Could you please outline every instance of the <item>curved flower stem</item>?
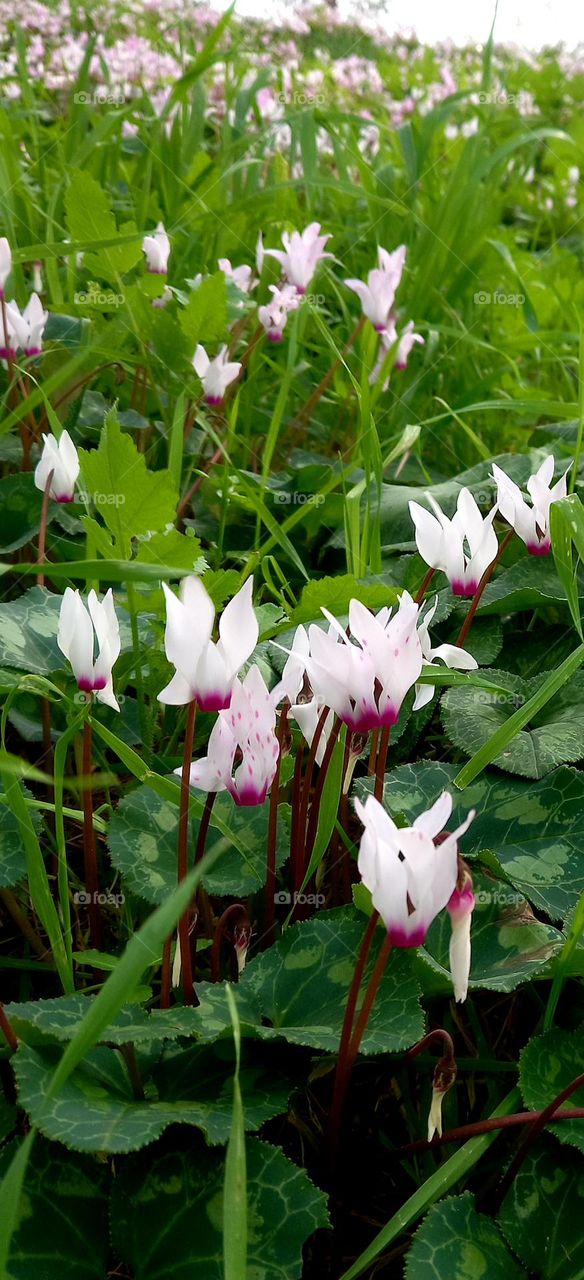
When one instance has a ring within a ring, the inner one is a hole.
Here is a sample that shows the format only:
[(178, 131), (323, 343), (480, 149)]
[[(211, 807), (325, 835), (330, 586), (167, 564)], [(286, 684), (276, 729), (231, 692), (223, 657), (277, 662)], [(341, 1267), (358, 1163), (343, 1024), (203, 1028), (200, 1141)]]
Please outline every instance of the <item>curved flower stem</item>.
[(497, 554), (491, 564), (485, 571), (479, 583), (468, 612), (456, 642), (457, 646), (463, 647), (471, 627), (477, 609), (485, 589), (488, 584), (497, 565), (514, 535), (514, 531), (512, 527), (507, 533), (500, 544)]
[[(37, 563), (40, 567), (44, 564), (46, 557), (46, 535), (49, 503), (51, 486), (54, 475), (54, 470), (51, 470), (48, 475), (43, 494), (38, 541), (38, 548)], [(37, 586), (44, 586), (45, 580), (42, 568), (37, 575)]]
[(85, 784), (83, 789), (84, 867), (84, 876), (86, 888), (90, 900), (89, 905), (90, 941), (92, 949), (101, 950), (103, 941), (103, 931), (101, 914), (98, 898), (99, 891), (95, 837), (93, 822), (93, 796), (90, 784), (92, 768), (92, 727), (90, 715), (84, 721), (83, 735), (82, 772)]
[(455, 1057), (453, 1040), (449, 1033), (443, 1028), (439, 1027), (432, 1030), (408, 1051), (405, 1056), (407, 1061), (413, 1059), (417, 1056), (438, 1039), (442, 1040), (444, 1047), (444, 1058), (454, 1061)]
[[(514, 1113), (506, 1116), (488, 1118), (486, 1120), (458, 1127), (443, 1133), (441, 1137), (435, 1135), (430, 1143), (424, 1138), (399, 1148), (395, 1154), (402, 1156), (414, 1154), (456, 1141), (464, 1141), (484, 1133), (518, 1126), (538, 1124), (547, 1113), (547, 1111), (527, 1111)], [(584, 1118), (584, 1108), (563, 1108), (559, 1113), (552, 1115), (551, 1119), (556, 1123), (561, 1120)]]
[(333, 1089), (333, 1095), (329, 1118), (329, 1145), (331, 1158), (334, 1158), (338, 1144), (342, 1111), (350, 1074), (347, 1076), (347, 1058), (359, 992), (367, 960), (379, 918), (379, 913), (375, 910), (370, 918), (363, 937), (347, 1000), (342, 1028)]
[(349, 1077), (358, 1054), (360, 1046), (383, 975), (387, 961), (391, 952), (392, 946), (390, 935), (386, 933), (366, 991), (365, 998), (354, 1030), (352, 1034), (348, 1050), (347, 1059)]
[(18, 1048), (18, 1040), (6, 1015), (2, 1004), (0, 1001), (0, 1029), (10, 1049), (14, 1051)]
[(501, 1203), (517, 1175), (532, 1145), (547, 1123), (561, 1117), (556, 1117), (556, 1113), (563, 1102), (584, 1085), (584, 1072), (574, 1079), (550, 1102), (546, 1108), (533, 1117), (533, 1122), (525, 1134), (512, 1162), (507, 1169), (497, 1189), (496, 1195), (497, 1205)]
[(249, 919), (246, 907), (241, 903), (236, 902), (227, 907), (219, 919), (215, 932), (211, 952), (211, 981), (220, 982), (220, 955), (221, 943), (228, 927), (234, 922), (239, 919), (249, 924)]
[(380, 736), (378, 753), (377, 758), (374, 794), (375, 799), (382, 803), (383, 801), (384, 781), (390, 737), (391, 727), (387, 725), (382, 728)]
[[(196, 699), (188, 704), (183, 756), (179, 819), (178, 844), (177, 877), (179, 883), (187, 877), (188, 863), (189, 810), (190, 792), (189, 788), (196, 720)], [(194, 1002), (194, 994), (189, 929), (190, 908), (187, 908), (180, 919), (178, 927), (178, 939), (180, 948), (181, 974), (184, 1003), (191, 1006)]]
[(433, 578), (436, 571), (434, 568), (430, 567), (424, 577), (415, 597), (415, 603), (419, 605), (423, 602), (428, 588)]
[(275, 915), (276, 865), (277, 827), (280, 775), (283, 746), (287, 728), (288, 710), (288, 704), (284, 703), (280, 713), (277, 735), (279, 744), (279, 750), (276, 770), (271, 787), (269, 806), (269, 811), (265, 897), (265, 945), (269, 946), (273, 939)]

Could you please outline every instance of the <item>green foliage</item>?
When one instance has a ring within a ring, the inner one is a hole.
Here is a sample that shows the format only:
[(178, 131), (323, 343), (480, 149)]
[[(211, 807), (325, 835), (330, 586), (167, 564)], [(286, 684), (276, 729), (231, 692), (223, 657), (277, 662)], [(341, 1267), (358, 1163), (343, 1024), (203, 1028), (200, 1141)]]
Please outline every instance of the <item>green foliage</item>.
[(513, 1257), (495, 1222), (475, 1209), (472, 1194), (466, 1193), (461, 1196), (449, 1198), (432, 1207), (415, 1234), (407, 1256), (405, 1272), (406, 1280), (441, 1280), (446, 1275), (456, 1275), (457, 1280), (474, 1280), (481, 1275), (489, 1276), (489, 1280), (519, 1280), (526, 1274)]

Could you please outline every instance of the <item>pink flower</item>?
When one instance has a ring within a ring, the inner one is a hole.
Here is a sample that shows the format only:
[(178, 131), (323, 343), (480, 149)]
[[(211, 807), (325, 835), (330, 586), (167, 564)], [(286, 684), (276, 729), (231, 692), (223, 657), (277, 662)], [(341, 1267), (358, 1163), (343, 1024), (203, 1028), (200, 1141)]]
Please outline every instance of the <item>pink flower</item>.
[[(190, 785), (209, 792), (228, 791), (238, 806), (249, 806), (263, 804), (275, 775), (279, 752), (279, 744), (275, 731), (276, 715), (274, 703), (258, 667), (252, 664), (243, 681), (234, 680), (229, 709), (220, 712), (209, 739), (207, 756), (191, 764)], [(236, 754), (241, 758), (238, 766), (233, 770)]]
[(447, 518), (431, 494), (426, 495), (434, 513), (433, 515), (415, 501), (410, 501), (409, 510), (414, 523), (417, 549), (423, 560), (431, 567), (445, 572), (455, 595), (467, 597), (473, 596), (484, 573), (498, 554), (498, 540), (492, 524), (497, 510), (496, 504), (484, 519), (473, 496), (467, 488), (462, 488), (458, 494), (457, 509), (452, 519)]
[(285, 284), (280, 288), (273, 285), (269, 287), (273, 296), (271, 302), (258, 308), (258, 319), (265, 330), (269, 341), (276, 342), (281, 342), (290, 312), (297, 309), (300, 304), (300, 298), (298, 292), (292, 285)]
[(284, 250), (264, 249), (264, 255), (273, 257), (280, 263), (284, 275), (288, 283), (295, 286), (299, 293), (304, 293), (310, 282), (319, 263), (326, 258), (334, 256), (323, 250), (331, 235), (320, 235), (320, 223), (313, 222), (301, 233), (295, 230), (290, 234), (285, 231), (282, 235)]
[(229, 362), (227, 345), (222, 346), (218, 354), (214, 359), (210, 360), (203, 346), (198, 344), (193, 359), (193, 366), (196, 372), (201, 379), (207, 403), (213, 405), (220, 405), (223, 401), (226, 389), (238, 376), (242, 367), (240, 362)]
[(533, 555), (548, 554), (552, 546), (549, 531), (549, 516), (550, 506), (555, 502), (565, 497), (567, 493), (567, 475), (569, 468), (553, 487), (549, 487), (553, 478), (555, 464), (553, 454), (546, 458), (537, 471), (528, 479), (526, 487), (532, 501), (531, 508), (525, 501), (518, 486), (494, 463), (492, 470), (497, 486), (497, 504), (501, 515), (511, 525)]
[(391, 323), (396, 292), (401, 280), (407, 252), (406, 247), (402, 245), (391, 254), (379, 246), (378, 253), (379, 266), (369, 272), (366, 283), (357, 279), (345, 279), (345, 285), (357, 294), (360, 299), (364, 314), (371, 322), (378, 332), (383, 333)]

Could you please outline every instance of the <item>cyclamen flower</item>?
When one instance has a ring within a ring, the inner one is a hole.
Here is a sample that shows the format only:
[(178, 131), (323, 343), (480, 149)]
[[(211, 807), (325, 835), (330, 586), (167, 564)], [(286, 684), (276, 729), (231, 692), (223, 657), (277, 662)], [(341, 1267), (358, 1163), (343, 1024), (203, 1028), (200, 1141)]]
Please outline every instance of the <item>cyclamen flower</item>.
[(37, 488), (44, 492), (50, 473), (53, 472), (49, 493), (50, 497), (58, 503), (68, 503), (74, 501), (75, 493), (75, 486), (80, 470), (78, 453), (67, 430), (63, 430), (58, 440), (53, 434), (43, 435), (44, 447), (34, 474), (34, 482)]
[[(87, 693), (95, 693), (98, 700), (119, 711), (119, 706), (113, 691), (112, 670), (120, 652), (121, 645), (118, 619), (116, 615), (111, 588), (100, 602), (94, 590), (89, 591), (86, 607), (78, 591), (67, 587), (63, 597), (60, 611), (57, 641), (60, 650), (70, 662), (80, 690)], [(98, 655), (94, 660), (95, 644), (97, 639)]]
[(4, 294), (4, 287), (12, 269), (12, 257), (10, 244), (6, 237), (0, 237), (0, 299)]
[(283, 273), (288, 283), (295, 286), (299, 293), (304, 293), (314, 274), (317, 267), (322, 260), (334, 256), (324, 251), (330, 235), (320, 235), (320, 223), (313, 222), (301, 233), (295, 230), (290, 234), (285, 232), (281, 235), (284, 250), (264, 249), (264, 255), (274, 257), (281, 265)]
[[(323, 700), (315, 695), (308, 681), (307, 674), (307, 662), (310, 652), (310, 642), (305, 628), (301, 625), (296, 630), (291, 649), (283, 669), (281, 679), (272, 691), (272, 698), (276, 707), (285, 697), (290, 702), (289, 714), (297, 723), (309, 747), (311, 747), (318, 723), (325, 706)], [(319, 738), (315, 758), (317, 765), (321, 765), (334, 721), (334, 711), (329, 711)]]
[(413, 947), (423, 944), (433, 919), (448, 905), (456, 888), (458, 873), (458, 838), (467, 830), (475, 815), (475, 811), (470, 811), (465, 820), (453, 833), (447, 833), (440, 843), (436, 842), (452, 812), (452, 797), (445, 791), (430, 809), (417, 817), (412, 827), (399, 829), (381, 804), (370, 795), (364, 804), (356, 800), (356, 811), (365, 828), (361, 838), (358, 865), (362, 881), (371, 893), (373, 905), (381, 916), (393, 944), (398, 947)]
[(223, 401), (226, 389), (238, 376), (242, 367), (240, 362), (229, 362), (227, 346), (223, 346), (215, 358), (211, 361), (200, 343), (196, 349), (193, 361), (193, 367), (202, 381), (207, 403), (214, 405), (220, 405)]
[(29, 327), (24, 345), (24, 354), (31, 357), (41, 354), (43, 336), (48, 314), (43, 308), (41, 301), (37, 293), (33, 293), (23, 313), (23, 319)]
[(364, 314), (371, 322), (378, 332), (383, 333), (391, 323), (395, 294), (400, 283), (407, 252), (406, 247), (402, 245), (391, 254), (381, 247), (378, 248), (378, 256), (379, 266), (369, 272), (366, 283), (357, 279), (345, 279), (345, 285), (357, 294), (360, 299)]
[[(221, 710), (209, 738), (207, 756), (192, 764), (190, 772), (190, 785), (209, 792), (228, 791), (238, 806), (249, 806), (263, 804), (275, 775), (279, 752), (279, 744), (275, 731), (276, 715), (274, 703), (258, 667), (254, 665), (248, 671), (243, 681), (234, 680), (229, 709)], [(239, 752), (240, 762), (233, 773), (234, 760)]]
[[(413, 331), (414, 321), (410, 320), (399, 337), (394, 322), (391, 318), (389, 327), (380, 334), (379, 353), (369, 379), (371, 386), (377, 382), (390, 349), (395, 346), (395, 355), (393, 369), (403, 371), (407, 366), (409, 355), (416, 344), (424, 345), (425, 340), (421, 335)], [(389, 384), (391, 374), (388, 374), (383, 389), (386, 390)]]
[(42, 352), (42, 339), (48, 313), (44, 311), (39, 296), (33, 293), (22, 313), (15, 300), (5, 303), (0, 315), (0, 357), (14, 359), (20, 349), (26, 356), (36, 356)]
[(171, 250), (171, 244), (162, 222), (159, 222), (154, 233), (143, 238), (142, 249), (146, 256), (148, 272), (156, 274), (167, 274), (168, 262)]
[(258, 320), (265, 330), (269, 341), (274, 342), (281, 342), (290, 312), (297, 309), (300, 304), (300, 298), (298, 292), (293, 286), (286, 284), (280, 288), (273, 285), (269, 287), (273, 297), (270, 303), (258, 307)]
[(466, 864), (461, 862), (456, 886), (447, 904), (447, 909), (450, 916), (452, 929), (449, 951), (450, 967), (456, 1002), (463, 1002), (467, 995), (471, 961), (471, 946), (470, 933), (472, 912), (475, 905), (472, 878)]
[[(449, 669), (466, 670), (475, 670), (478, 666), (476, 659), (461, 646), (444, 643), (432, 649), (429, 631), (429, 626), (434, 616), (439, 601), (435, 600), (434, 604), (418, 624), (418, 633), (425, 665), (436, 665), (436, 660), (441, 660)], [(429, 702), (434, 695), (435, 687), (430, 685), (422, 684), (416, 684), (416, 696), (413, 706), (414, 711), (419, 710)]]
[(567, 493), (567, 472), (550, 488), (555, 466), (554, 456), (550, 455), (529, 479), (526, 486), (532, 501), (531, 508), (525, 501), (517, 484), (508, 477), (504, 471), (494, 463), (492, 469), (493, 477), (497, 484), (497, 503), (501, 516), (506, 519), (527, 547), (530, 554), (539, 555), (548, 554), (551, 548), (551, 541), (549, 531), (549, 513), (552, 503), (565, 497)]
[(435, 514), (433, 515), (415, 501), (410, 501), (409, 508), (415, 527), (416, 544), (420, 556), (430, 567), (444, 571), (455, 595), (466, 597), (473, 597), (484, 573), (498, 554), (498, 541), (493, 526), (497, 505), (483, 518), (473, 496), (467, 488), (462, 488), (458, 494), (457, 509), (453, 519), (447, 518), (431, 494), (426, 495)]
[(218, 266), (227, 278), (231, 279), (241, 292), (248, 293), (255, 288), (257, 281), (253, 275), (253, 269), (248, 265), (242, 265), (238, 267), (232, 267), (230, 260), (221, 257), (218, 261)]
[(314, 624), (309, 628), (310, 656), (305, 661), (314, 693), (323, 705), (329, 706), (355, 733), (367, 733), (370, 729), (396, 724), (404, 698), (421, 673), (423, 662), (421, 645), (417, 630), (418, 607), (407, 592), (403, 592), (395, 615), (390, 609), (383, 609), (375, 616), (357, 600), (351, 600), (349, 611), (350, 640), (339, 623), (325, 608), (321, 609), (330, 624), (328, 634)]
[(219, 640), (215, 643), (211, 639), (215, 615), (215, 608), (202, 582), (197, 577), (191, 576), (182, 580), (179, 598), (163, 583), (167, 609), (165, 640), (166, 657), (176, 668), (174, 677), (158, 696), (158, 700), (168, 705), (185, 705), (196, 699), (203, 711), (219, 711), (229, 707), (236, 675), (252, 653), (258, 639), (259, 629), (252, 605), (253, 580), (249, 579), (225, 608), (219, 621)]

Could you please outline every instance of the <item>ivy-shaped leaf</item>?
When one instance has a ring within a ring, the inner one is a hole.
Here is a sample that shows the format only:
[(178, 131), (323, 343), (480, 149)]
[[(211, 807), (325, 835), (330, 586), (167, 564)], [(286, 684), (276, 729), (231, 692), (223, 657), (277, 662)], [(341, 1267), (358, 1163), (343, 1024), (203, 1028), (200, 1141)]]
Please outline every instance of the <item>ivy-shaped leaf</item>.
[[(40, 525), (42, 494), (35, 486), (32, 474), (24, 471), (0, 479), (0, 554), (7, 554), (18, 549), (28, 543), (38, 532)], [(48, 521), (54, 517), (54, 504), (49, 504)]]
[[(148, 786), (142, 786), (123, 797), (109, 826), (108, 839), (112, 863), (121, 872), (130, 890), (150, 903), (161, 903), (176, 884), (177, 866), (178, 807), (156, 795)], [(207, 840), (207, 850), (222, 846), (225, 851), (203, 881), (209, 893), (222, 895), (251, 893), (261, 888), (266, 879), (266, 847), (268, 823), (268, 805), (245, 809), (237, 806), (227, 793), (218, 793), (212, 817), (221, 819), (233, 836), (233, 841), (211, 824)], [(277, 862), (280, 866), (288, 854), (288, 839), (284, 818), (287, 807), (279, 806)], [(191, 812), (190, 849), (195, 850), (200, 818)]]
[[(482, 597), (478, 612), (480, 616), (487, 614), (508, 614), (545, 607), (563, 605), (567, 611), (567, 601), (565, 593), (551, 557), (544, 559), (532, 556), (527, 553), (511, 566), (500, 571), (487, 586)], [(584, 586), (580, 585), (580, 593), (584, 595)]]
[(375, 610), (388, 606), (394, 606), (399, 598), (400, 592), (394, 587), (380, 583), (360, 582), (353, 575), (348, 574), (317, 579), (307, 584), (303, 589), (299, 604), (290, 612), (290, 622), (294, 625), (316, 621), (323, 621), (322, 606), (326, 607), (334, 616), (348, 614), (350, 600), (354, 598), (359, 600), (365, 605)]
[(191, 355), (198, 343), (211, 347), (224, 338), (227, 325), (227, 299), (226, 278), (222, 270), (203, 280), (191, 294), (187, 304), (179, 314), (180, 325), (187, 341)]
[(93, 502), (124, 556), (129, 554), (132, 538), (161, 531), (174, 521), (178, 496), (174, 489), (170, 474), (167, 470), (149, 471), (143, 454), (139, 452), (132, 438), (121, 430), (116, 411), (112, 410), (106, 416), (97, 450), (79, 450), (81, 468), (88, 499)]
[[(119, 1045), (129, 1042), (145, 1047), (157, 1042), (198, 1035), (210, 1042), (227, 1029), (231, 1029), (231, 1021), (223, 984), (200, 984), (205, 991), (205, 1015), (203, 1032), (200, 1007), (185, 1007), (178, 1005), (170, 1009), (154, 1009), (147, 1011), (137, 1004), (125, 1005), (102, 1037), (104, 1042)], [(76, 1033), (94, 998), (79, 993), (72, 995), (10, 1004), (6, 1006), (6, 1012), (18, 1038), (32, 1047), (58, 1042), (68, 1042)], [(259, 1015), (240, 1000), (239, 988), (236, 993), (240, 1018), (244, 1020), (259, 1021)], [(201, 994), (197, 983), (197, 993)]]
[[(72, 1153), (37, 1136), (26, 1170), (15, 1231), (11, 1244), (8, 1273), (12, 1280), (76, 1280), (105, 1280), (108, 1273), (108, 1171), (105, 1165)], [(13, 1152), (10, 1146), (3, 1155), (5, 1160)], [(5, 1172), (0, 1162), (0, 1174)]]
[[(562, 688), (525, 729), (519, 731), (493, 763), (507, 772), (530, 778), (542, 778), (559, 764), (578, 761), (584, 757), (584, 674), (578, 673)], [(515, 710), (531, 697), (547, 677), (543, 674), (529, 681), (502, 671), (491, 673), (498, 684), (509, 690), (508, 694), (469, 687), (448, 689), (443, 697), (441, 714), (445, 732), (452, 743), (467, 756), (472, 755), (489, 741), (494, 732), (508, 720)]]
[(584, 1235), (581, 1227), (584, 1210), (584, 1189), (581, 1158), (574, 1152), (553, 1150), (551, 1141), (540, 1141), (536, 1149), (527, 1154), (504, 1200), (497, 1220), (511, 1247), (530, 1273), (544, 1280), (572, 1280), (584, 1274)]
[[(222, 1231), (224, 1160), (219, 1153), (199, 1147), (195, 1150), (178, 1151), (156, 1156), (145, 1169), (143, 1160), (130, 1159), (115, 1182), (112, 1206), (112, 1230), (114, 1247), (129, 1266), (136, 1280), (176, 1280), (176, 1276), (195, 1274), (202, 1280), (223, 1280), (224, 1268)], [(316, 1229), (328, 1226), (325, 1195), (311, 1183), (306, 1173), (291, 1162), (280, 1149), (253, 1138), (246, 1143), (248, 1206), (248, 1276), (273, 1280), (298, 1280), (302, 1272), (302, 1246)], [(172, 1221), (172, 1232), (168, 1233), (168, 1223)]]
[[(476, 817), (462, 840), (462, 851), (465, 857), (481, 856), (481, 861), (496, 874), (509, 881), (538, 909), (554, 920), (563, 920), (584, 892), (584, 865), (582, 857), (582, 831), (584, 824), (584, 774), (563, 765), (539, 781), (530, 783), (494, 773), (483, 774), (461, 793), (453, 784), (458, 769), (450, 765), (426, 761), (400, 766), (385, 776), (384, 801), (389, 811), (405, 825), (410, 825), (420, 812), (430, 807), (445, 788), (451, 792), (454, 802), (453, 815), (448, 825), (452, 829), (472, 808), (476, 808)], [(371, 790), (367, 781), (356, 783), (357, 792)]]
[[(147, 1074), (153, 1063), (138, 1053), (138, 1065), (143, 1071), (146, 1099), (135, 1098), (123, 1056), (115, 1048), (93, 1048), (48, 1106), (44, 1104), (47, 1086), (60, 1055), (56, 1048), (35, 1048), (22, 1045), (13, 1059), (20, 1103), (44, 1135), (78, 1151), (124, 1153), (138, 1149), (156, 1140), (169, 1125), (179, 1123), (202, 1129), (209, 1144), (226, 1143), (231, 1128), (233, 1047), (224, 1040), (216, 1053), (214, 1047), (196, 1046), (187, 1051), (188, 1059), (154, 1068), (150, 1081)], [(244, 1104), (246, 1129), (257, 1129), (268, 1119), (286, 1110), (293, 1079), (284, 1075), (264, 1053), (260, 1059), (255, 1044), (246, 1040), (240, 1077)]]
[(447, 1276), (461, 1280), (477, 1280), (480, 1276), (487, 1280), (525, 1280), (525, 1273), (512, 1255), (497, 1225), (488, 1217), (475, 1211), (473, 1195), (467, 1192), (460, 1196), (448, 1198), (432, 1206), (415, 1234), (406, 1259), (405, 1280), (444, 1280)]
[[(125, 224), (118, 229), (111, 207), (110, 199), (95, 179), (86, 170), (74, 170), (70, 176), (70, 180), (65, 196), (65, 204), (67, 224), (72, 242), (81, 242), (115, 240), (123, 235), (128, 235), (136, 230), (134, 223)], [(142, 259), (141, 237), (137, 234), (135, 240), (122, 244), (96, 248), (94, 252), (85, 254), (84, 269), (115, 283), (118, 275), (127, 272)]]
[[(0, 800), (0, 888), (8, 888), (16, 885), (25, 877), (27, 866), (23, 841), (18, 822), (16, 817), (4, 801)], [(38, 830), (39, 815), (33, 812), (32, 817), (35, 826)]]
[[(265, 1038), (282, 1037), (293, 1043), (337, 1052), (348, 994), (365, 927), (362, 916), (352, 907), (319, 912), (309, 921), (290, 927), (271, 948), (248, 963), (239, 985), (243, 992), (250, 988), (271, 1028), (258, 1029)], [(360, 1048), (365, 1053), (396, 1052), (408, 1048), (423, 1035), (423, 1016), (419, 1002), (420, 990), (408, 957), (394, 950), (388, 962)], [(380, 928), (371, 948), (360, 997), (361, 1002), (384, 935)]]
[[(582, 1063), (584, 1059), (584, 1029), (580, 1026), (569, 1031), (555, 1028), (531, 1039), (525, 1047), (520, 1058), (520, 1085), (525, 1104), (529, 1109), (538, 1110), (544, 1109), (566, 1086), (582, 1072)], [(560, 1141), (576, 1147), (584, 1153), (584, 1132), (581, 1120), (573, 1119), (546, 1126)], [(562, 1105), (567, 1108), (584, 1106), (584, 1085)]]

